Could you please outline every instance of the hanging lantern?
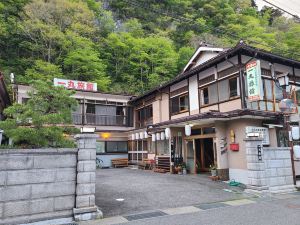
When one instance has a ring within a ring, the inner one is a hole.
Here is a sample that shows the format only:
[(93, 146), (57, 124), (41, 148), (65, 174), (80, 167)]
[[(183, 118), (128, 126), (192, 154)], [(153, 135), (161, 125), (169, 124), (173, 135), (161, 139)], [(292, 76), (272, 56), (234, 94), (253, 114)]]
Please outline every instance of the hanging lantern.
[(155, 142), (156, 141), (155, 134), (152, 134), (152, 142)]
[(160, 133), (156, 133), (156, 140), (159, 141), (160, 139)]
[(144, 138), (143, 133), (144, 132), (140, 132), (139, 134), (139, 138), (142, 140)]
[(170, 138), (171, 131), (170, 133), (170, 128), (166, 128), (165, 131), (165, 138), (168, 139)]
[(190, 136), (191, 134), (191, 126), (189, 125), (185, 125), (185, 134), (186, 136)]
[(139, 133), (136, 133), (135, 135), (135, 139), (138, 140), (139, 138)]
[(134, 140), (135, 140), (135, 134), (131, 134), (131, 139)]
[(148, 134), (145, 130), (144, 134), (144, 138), (147, 139), (148, 138)]
[(295, 145), (293, 146), (294, 154), (294, 158), (299, 159), (300, 159), (300, 145)]
[(292, 126), (292, 130), (291, 128), (292, 134), (292, 139), (295, 140), (299, 140), (300, 136), (299, 131), (299, 127), (297, 126)]
[(165, 133), (163, 132), (161, 132), (160, 137), (161, 135), (161, 140), (165, 140)]

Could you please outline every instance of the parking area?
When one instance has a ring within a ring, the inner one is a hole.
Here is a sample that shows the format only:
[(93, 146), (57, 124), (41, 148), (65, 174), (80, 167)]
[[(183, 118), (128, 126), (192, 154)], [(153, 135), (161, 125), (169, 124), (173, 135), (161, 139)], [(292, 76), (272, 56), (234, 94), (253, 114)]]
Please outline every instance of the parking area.
[(119, 215), (128, 215), (144, 211), (177, 207), (195, 205), (202, 203), (218, 202), (235, 199), (248, 197), (242, 192), (242, 188), (232, 187), (221, 181), (216, 182), (212, 181), (208, 178), (208, 174), (194, 175), (178, 175), (153, 173), (153, 171), (147, 171), (130, 168), (121, 168), (119, 169), (97, 169), (96, 198), (96, 204), (102, 211), (105, 217), (109, 217)]

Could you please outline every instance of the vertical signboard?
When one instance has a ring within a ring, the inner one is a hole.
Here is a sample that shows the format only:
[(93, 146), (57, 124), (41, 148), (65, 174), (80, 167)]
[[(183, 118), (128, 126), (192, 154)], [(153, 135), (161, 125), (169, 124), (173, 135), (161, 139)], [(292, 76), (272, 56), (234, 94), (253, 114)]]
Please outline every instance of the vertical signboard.
[(261, 72), (260, 61), (258, 60), (250, 62), (246, 66), (247, 83), (248, 91), (248, 98), (249, 102), (262, 100), (263, 95), (262, 94), (262, 87)]

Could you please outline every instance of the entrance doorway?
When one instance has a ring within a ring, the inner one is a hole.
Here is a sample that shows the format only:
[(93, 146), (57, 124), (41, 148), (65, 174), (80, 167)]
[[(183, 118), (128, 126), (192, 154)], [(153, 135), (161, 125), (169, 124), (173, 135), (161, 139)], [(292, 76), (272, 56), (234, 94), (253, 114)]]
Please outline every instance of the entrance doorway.
[(204, 137), (206, 138), (195, 138), (187, 140), (186, 141), (187, 152), (186, 153), (186, 162), (187, 168), (190, 173), (193, 173), (208, 172), (211, 164), (212, 166), (215, 162), (215, 153), (214, 149), (215, 147), (214, 142), (214, 138), (208, 138)]

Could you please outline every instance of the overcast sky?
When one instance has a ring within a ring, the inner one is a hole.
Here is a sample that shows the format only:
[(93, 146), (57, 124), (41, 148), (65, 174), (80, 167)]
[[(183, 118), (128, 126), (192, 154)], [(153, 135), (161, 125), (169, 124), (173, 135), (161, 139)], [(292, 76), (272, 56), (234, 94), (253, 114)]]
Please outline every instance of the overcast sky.
[[(287, 11), (291, 13), (299, 16), (300, 18), (300, 0), (266, 0), (268, 1), (281, 8), (282, 8)], [(256, 4), (258, 5), (259, 9), (264, 5), (268, 5), (262, 0), (256, 0)]]

